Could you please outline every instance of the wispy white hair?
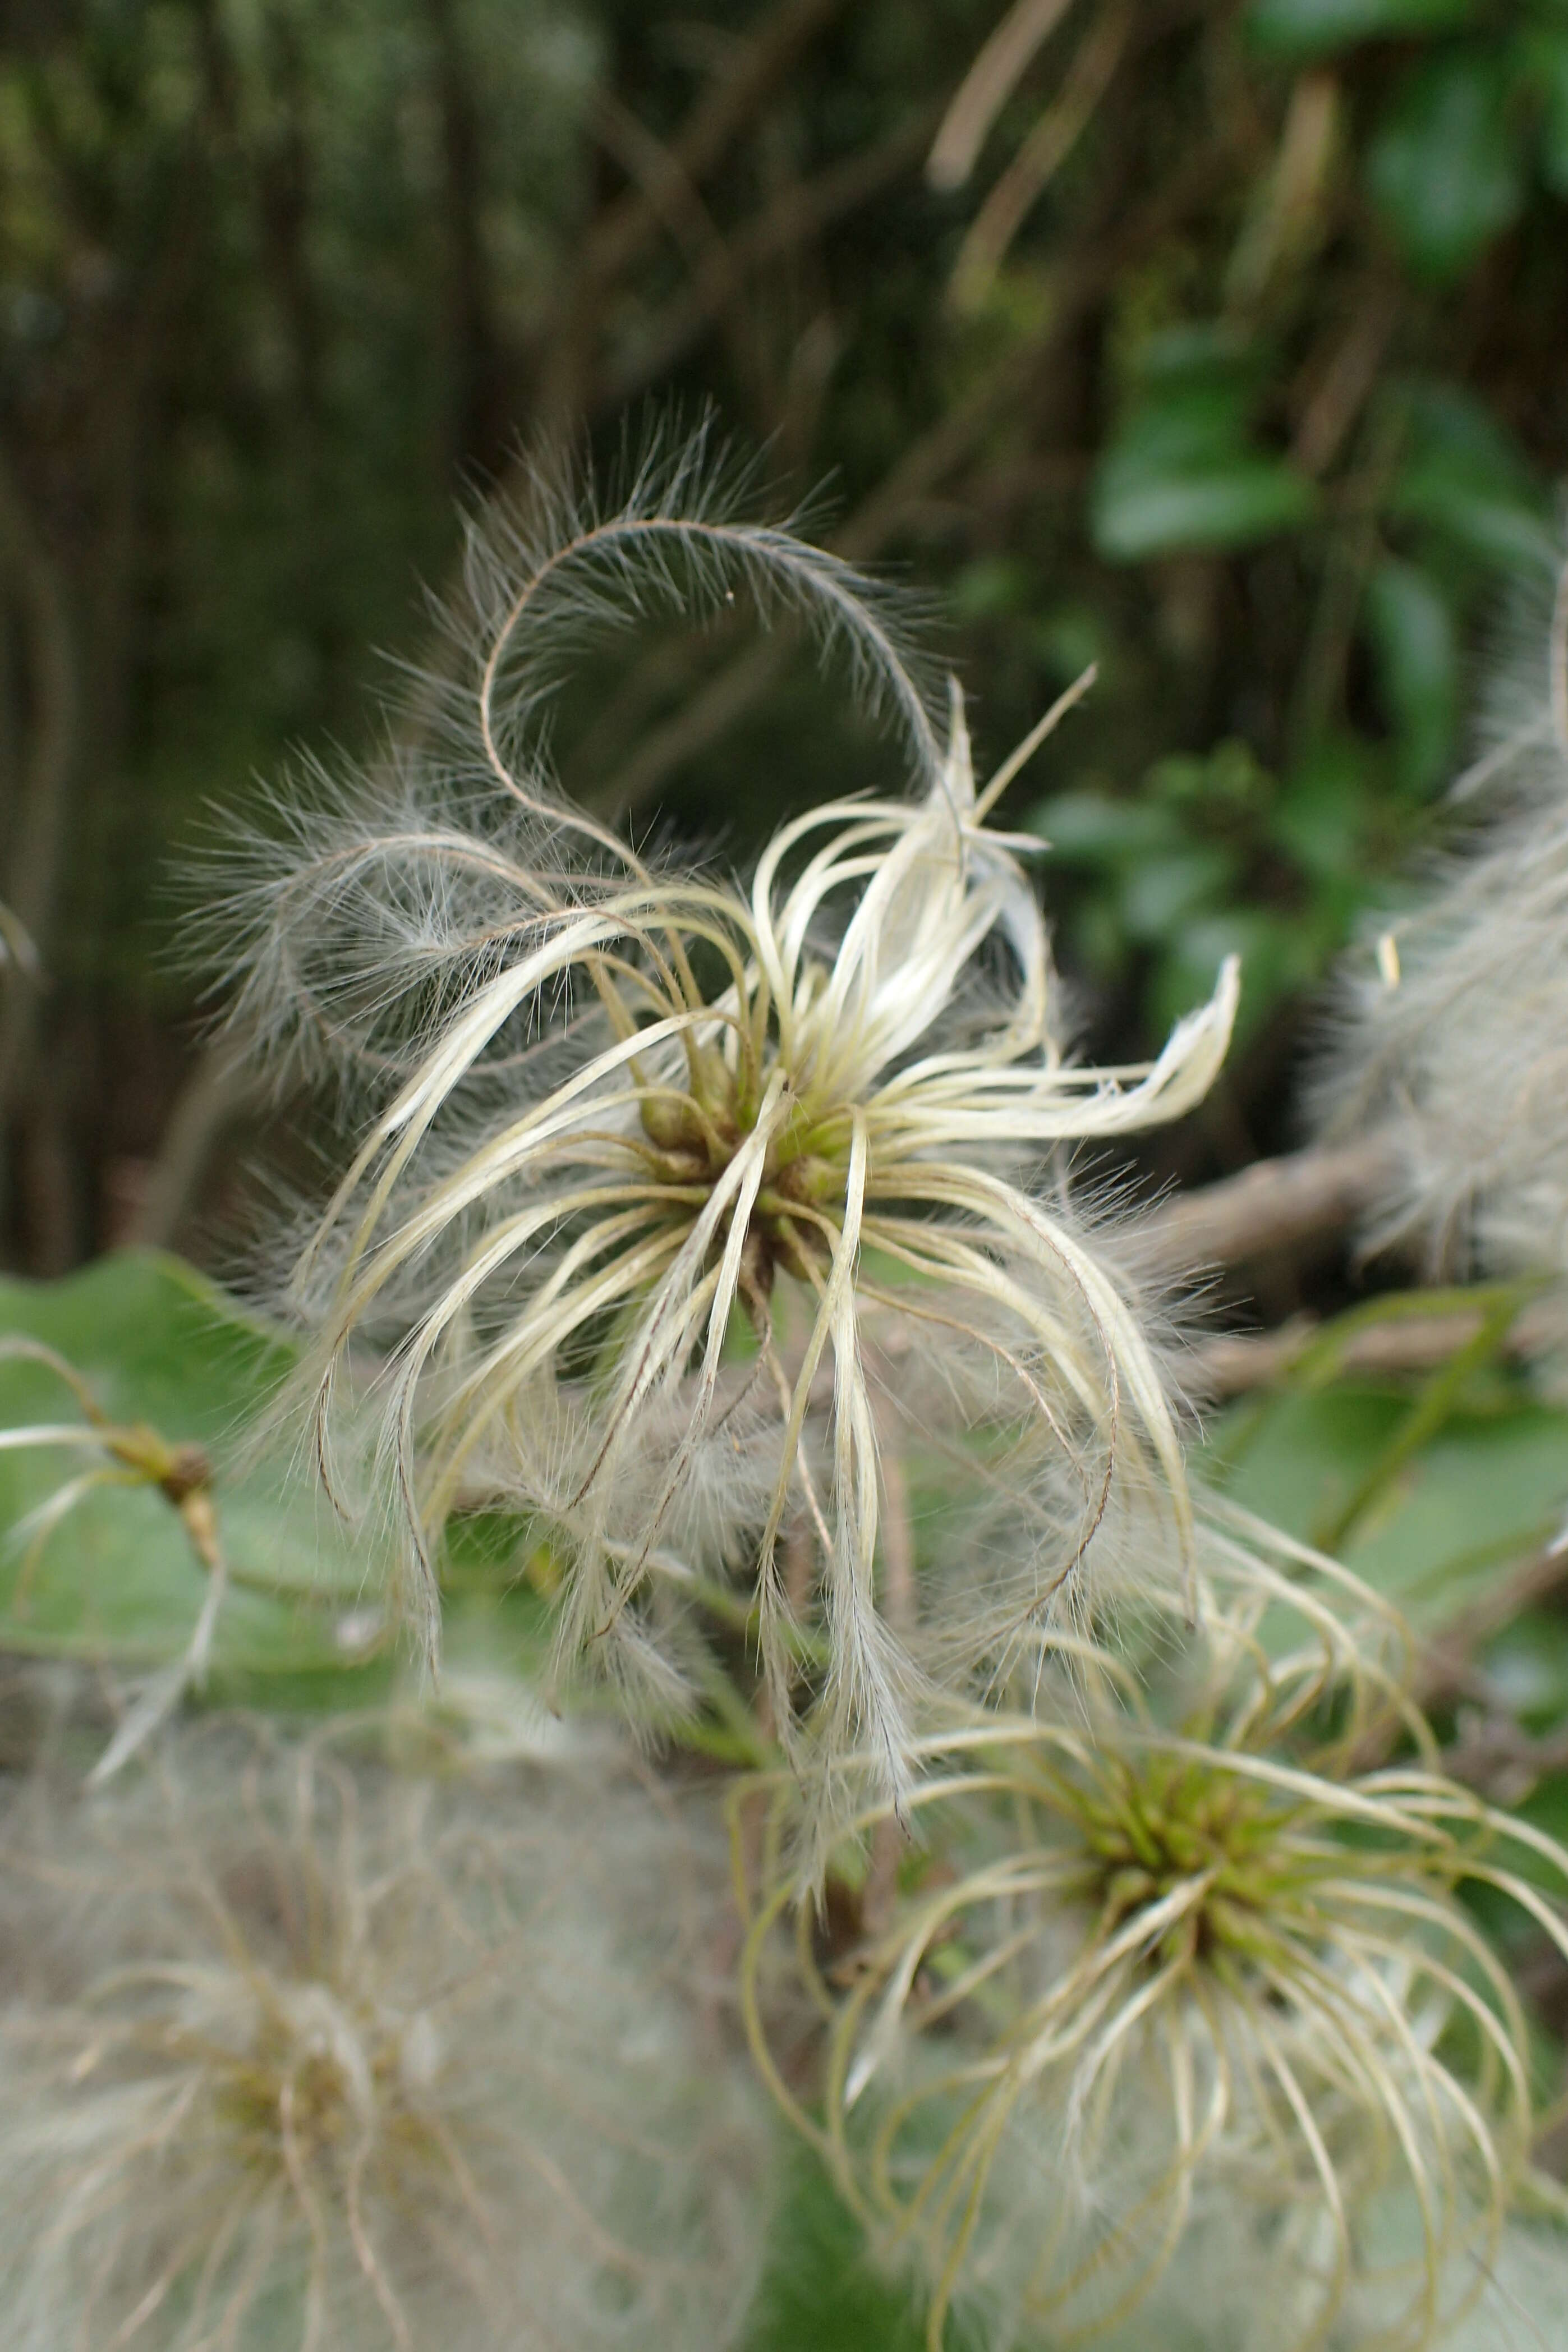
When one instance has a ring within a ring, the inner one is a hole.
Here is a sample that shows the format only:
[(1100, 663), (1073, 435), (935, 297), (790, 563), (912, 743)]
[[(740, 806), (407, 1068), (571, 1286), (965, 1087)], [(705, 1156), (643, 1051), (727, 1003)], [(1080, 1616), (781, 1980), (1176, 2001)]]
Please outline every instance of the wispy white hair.
[[(350, 1346), (370, 1338), (389, 1350), (376, 1392), (376, 1455), (407, 1528), (409, 1616), (428, 1655), (438, 1643), (438, 1543), (447, 1515), (477, 1487), (546, 1518), (561, 1552), (560, 1659), (602, 1661), (633, 1696), (668, 1706), (683, 1690), (670, 1636), (669, 1583), (714, 1568), (745, 1581), (775, 1725), (797, 1761), (872, 1742), (895, 1793), (906, 1784), (920, 1676), (887, 1600), (891, 1538), (872, 1320), (901, 1324), (925, 1351), (970, 1360), (961, 1435), (1010, 1422), (1074, 1459), (1081, 1523), (1040, 1576), (1042, 1595), (1080, 1574), (1113, 1477), (1159, 1490), (1181, 1527), (1187, 1512), (1173, 1405), (1135, 1304), (1050, 1173), (1062, 1149), (1182, 1116), (1218, 1071), (1237, 1003), (1233, 965), (1150, 1065), (1075, 1068), (1061, 1052), (1047, 932), (1018, 840), (992, 830), (988, 815), (1019, 765), (1082, 688), (1072, 688), (983, 789), (977, 788), (961, 695), (951, 688), (944, 734), (883, 599), (848, 567), (785, 528), (737, 520), (700, 446), (649, 460), (616, 504), (594, 505), (544, 471), (521, 521), (505, 518), (474, 539), (475, 677), (442, 706), (442, 758), (396, 763), (392, 814), (307, 793), (236, 904), (241, 1031), (353, 1073), (368, 1095), (350, 1165), (300, 1249), (290, 1294), (312, 1332), (306, 1414), (328, 1483)], [(838, 644), (896, 725), (913, 776), (908, 798), (838, 797), (780, 826), (746, 886), (650, 866), (625, 839), (552, 791), (539, 762), (543, 708), (583, 632), (648, 610), (712, 611), (740, 588)], [(798, 1529), (808, 1572), (793, 1595), (775, 1561)]]
[(332, 1726), (305, 1742), (244, 1724), (190, 1730), (164, 1747), (155, 1776), (117, 1782), (83, 1803), (36, 1787), (13, 1811), (0, 1853), (10, 1948), (0, 2031), (0, 2264), (9, 2352), (426, 2352), (711, 2351), (734, 2340), (759, 2265), (768, 2165), (767, 2137), (726, 2041), (712, 1960), (726, 1895), (711, 1839), (622, 1773), (406, 1780), (345, 1751), (363, 1733)]
[[(1235, 1517), (1205, 1533), (1192, 1601), (1196, 1633), (1155, 1642), (1155, 1613), (1124, 1659), (1085, 1653), (1075, 1678), (1057, 1654), (1032, 1716), (976, 1715), (933, 1742), (928, 1771), (909, 1803), (923, 1841), (881, 1889), (840, 1849), (841, 1884), (861, 1889), (861, 1935), (824, 1969), (800, 1911), (792, 1963), (771, 1931), (793, 1900), (777, 1856), (793, 1793), (779, 1782), (741, 1854), (760, 1889), (742, 1965), (754, 2045), (777, 2097), (821, 2153), (881, 2247), (927, 2284), (929, 2352), (939, 2352), (948, 2307), (967, 2307), (979, 2342), (995, 2347), (1166, 2341), (1130, 2330), (1190, 2245), (1222, 2243), (1228, 2213), (1271, 2249), (1270, 2302), (1260, 2316), (1259, 2352), (1320, 2352), (1332, 2342), (1425, 2352), (1469, 2302), (1496, 2252), (1509, 2203), (1524, 2184), (1534, 2123), (1528, 2023), (1507, 1967), (1458, 1895), (1469, 1883), (1490, 1886), (1568, 1951), (1568, 1853), (1530, 1825), (1493, 1811), (1435, 1769), (1436, 1746), (1401, 1687), (1398, 1622), (1342, 1567)], [(805, 1990), (830, 2022), (810, 2110), (775, 2061), (773, 1972)], [(1403, 1731), (1419, 1760), (1375, 1765)], [(1356, 2312), (1377, 2315), (1366, 2335), (1348, 2332)], [(1384, 2209), (1409, 2223), (1390, 2242)]]
[(1384, 930), (1375, 961), (1348, 978), (1316, 1089), (1319, 1121), (1334, 1129), (1385, 1124), (1396, 1144), (1392, 1174), (1372, 1214), (1371, 1240), (1419, 1244), (1432, 1267), (1507, 1276), (1568, 1272), (1568, 567), (1553, 585), (1523, 582), (1482, 706), (1480, 755), (1454, 788), (1455, 815), (1470, 827), (1414, 908)]

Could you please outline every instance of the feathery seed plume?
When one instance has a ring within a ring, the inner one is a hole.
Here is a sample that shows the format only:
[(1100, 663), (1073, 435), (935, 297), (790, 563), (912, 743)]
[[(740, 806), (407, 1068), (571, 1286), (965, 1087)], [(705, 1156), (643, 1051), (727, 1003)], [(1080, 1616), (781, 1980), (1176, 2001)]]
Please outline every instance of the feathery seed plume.
[(1398, 1145), (1393, 1172), (1373, 1217), (1372, 1240), (1417, 1239), (1433, 1263), (1501, 1276), (1568, 1273), (1568, 567), (1546, 612), (1523, 585), (1511, 631), (1516, 650), (1497, 667), (1483, 713), (1483, 753), (1454, 789), (1455, 801), (1485, 811), (1485, 823), (1447, 858), (1427, 897), (1386, 934), (1375, 971), (1353, 979), (1318, 1081), (1320, 1118), (1337, 1129), (1386, 1123)]
[[(794, 1759), (873, 1748), (895, 1796), (908, 1786), (917, 1675), (883, 1603), (883, 1415), (866, 1332), (874, 1315), (894, 1317), (927, 1348), (981, 1359), (981, 1405), (1071, 1458), (1082, 1502), (1053, 1581), (1077, 1575), (1115, 1476), (1159, 1488), (1185, 1520), (1182, 1463), (1163, 1380), (1126, 1294), (1040, 1174), (1059, 1147), (1176, 1118), (1202, 1098), (1223, 1058), (1237, 1000), (1233, 967), (1150, 1066), (1082, 1069), (1062, 1059), (1044, 924), (1016, 841), (988, 829), (989, 810), (1077, 688), (980, 791), (955, 687), (943, 742), (884, 601), (850, 569), (786, 529), (738, 520), (700, 444), (647, 461), (612, 509), (538, 476), (529, 510), (475, 536), (471, 583), (482, 647), (469, 706), (444, 705), (442, 758), (408, 751), (392, 763), (381, 804), (308, 793), (242, 903), (249, 939), (236, 1017), (243, 1030), (331, 1066), (368, 1111), (360, 1147), (298, 1261), (293, 1295), (316, 1330), (310, 1415), (329, 1477), (335, 1403), (351, 1342), (370, 1336), (392, 1348), (379, 1387), (380, 1456), (410, 1529), (412, 1611), (427, 1653), (438, 1641), (435, 1544), (452, 1507), (477, 1486), (538, 1515), (561, 1561), (560, 1659), (597, 1659), (655, 1705), (685, 1704), (680, 1623), (694, 1575), (743, 1575), (751, 1589), (774, 1719)], [(645, 862), (617, 833), (552, 792), (538, 747), (542, 709), (583, 634), (646, 612), (721, 610), (739, 588), (840, 645), (896, 720), (915, 772), (908, 799), (838, 797), (782, 826), (746, 887)], [(791, 1588), (779, 1563), (782, 1541), (807, 1565)]]
[[(980, 1717), (931, 1740), (910, 1806), (921, 1839), (891, 1888), (862, 1876), (860, 1937), (824, 1961), (806, 1906), (781, 1991), (778, 1937), (793, 1885), (750, 1831), (751, 1874), (764, 1888), (748, 1940), (745, 1980), (754, 2042), (778, 2096), (820, 2148), (879, 2245), (927, 2285), (932, 2352), (956, 2302), (993, 2344), (1117, 2342), (1194, 2232), (1241, 2223), (1269, 2248), (1270, 2347), (1324, 2347), (1353, 2306), (1376, 2309), (1377, 2328), (1355, 2343), (1421, 2352), (1479, 2288), (1533, 2134), (1528, 2029), (1511, 1978), (1458, 1893), (1469, 1883), (1500, 1891), (1567, 1951), (1568, 1853), (1440, 1776), (1422, 1725), (1400, 1696), (1393, 1622), (1346, 1572), (1299, 1555), (1294, 1574), (1245, 1540), (1215, 1533), (1203, 1544), (1195, 1640), (1148, 1641), (1119, 1664), (1088, 1653), (1053, 1712)], [(821, 2121), (802, 2106), (774, 2058), (769, 2017), (800, 2018), (785, 1996), (791, 1976), (821, 2019)], [(1402, 1726), (1420, 1742), (1415, 1764), (1364, 1768), (1358, 1759)], [(1385, 2265), (1375, 2225), (1390, 2204), (1414, 2216), (1408, 2243)]]

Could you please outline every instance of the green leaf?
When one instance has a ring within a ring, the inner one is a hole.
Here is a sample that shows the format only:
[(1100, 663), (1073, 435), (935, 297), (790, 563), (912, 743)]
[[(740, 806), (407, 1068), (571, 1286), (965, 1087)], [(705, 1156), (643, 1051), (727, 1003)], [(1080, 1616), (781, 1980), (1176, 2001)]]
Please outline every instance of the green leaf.
[(1507, 495), (1527, 502), (1538, 496), (1534, 475), (1519, 442), (1480, 397), (1457, 383), (1439, 377), (1414, 375), (1402, 378), (1391, 390), (1403, 407), (1409, 458), (1420, 463), (1446, 465), (1459, 473), (1490, 482), (1499, 496)]
[(1373, 650), (1377, 696), (1395, 739), (1394, 769), (1403, 787), (1425, 793), (1441, 781), (1452, 755), (1458, 709), (1458, 653), (1453, 618), (1448, 604), (1427, 572), (1407, 562), (1390, 560), (1378, 568), (1367, 586), (1364, 611), (1365, 630)]
[(1277, 54), (1296, 57), (1320, 56), (1367, 39), (1412, 37), (1447, 32), (1468, 26), (1476, 16), (1475, 0), (1252, 0), (1246, 17), (1247, 30), (1259, 46)]
[(1179, 824), (1171, 810), (1147, 802), (1120, 799), (1087, 790), (1058, 795), (1039, 804), (1026, 821), (1029, 830), (1040, 835), (1056, 856), (1066, 861), (1092, 866), (1115, 866), (1135, 859), (1165, 854), (1179, 848), (1183, 838)]
[(1275, 778), (1260, 762), (1250, 746), (1239, 738), (1227, 738), (1202, 755), (1172, 754), (1155, 762), (1148, 772), (1147, 790), (1177, 808), (1188, 810), (1201, 820), (1233, 826), (1252, 823), (1267, 810), (1276, 793)]
[[(1568, 1412), (1522, 1399), (1500, 1410), (1458, 1409), (1401, 1469), (1372, 1512), (1359, 1523), (1343, 1553), (1347, 1564), (1407, 1612), (1424, 1629), (1436, 1629), (1487, 1591), (1500, 1561), (1524, 1557), (1556, 1530), (1568, 1493)], [(1216, 1418), (1207, 1445), (1233, 1499), (1307, 1541), (1317, 1540), (1356, 1494), (1396, 1438), (1411, 1408), (1410, 1395), (1390, 1387), (1348, 1381), (1313, 1392), (1294, 1389)]]
[[(57, 1285), (0, 1281), (0, 1334), (26, 1336), (53, 1349), (84, 1376), (102, 1410), (116, 1422), (151, 1423), (167, 1441), (199, 1443), (213, 1460), (221, 1538), (235, 1580), (219, 1621), (214, 1661), (220, 1674), (334, 1673), (350, 1664), (377, 1628), (376, 1591), (390, 1571), (388, 1558), (344, 1527), (303, 1477), (285, 1478), (277, 1464), (244, 1462), (240, 1444), (296, 1360), (293, 1349), (176, 1259), (130, 1252), (103, 1260)], [(98, 1487), (85, 1494), (36, 1554), (24, 1592), (17, 1590), (29, 1548), (24, 1523), (71, 1477), (101, 1465), (101, 1456), (86, 1448), (0, 1450), (0, 1642), (20, 1650), (161, 1662), (184, 1647), (206, 1587), (176, 1509), (155, 1488)], [(39, 1363), (0, 1360), (0, 1427), (83, 1419), (69, 1391)]]
[(1427, 526), (1455, 548), (1486, 566), (1511, 571), (1541, 567), (1556, 572), (1556, 539), (1546, 519), (1545, 501), (1519, 447), (1480, 402), (1454, 384), (1417, 380), (1396, 389), (1406, 410), (1406, 454), (1390, 496), (1389, 511), (1395, 518)]
[[(924, 2352), (925, 2331), (909, 2298), (870, 2267), (860, 2225), (838, 2197), (819, 2163), (802, 2147), (792, 2151), (782, 2207), (773, 2236), (772, 2253), (742, 2345), (742, 2352)], [(960, 2352), (964, 2342), (950, 2326), (946, 2341)]]
[(1272, 837), (1307, 877), (1338, 893), (1348, 884), (1365, 881), (1359, 865), (1369, 805), (1376, 786), (1376, 764), (1366, 745), (1352, 736), (1334, 735), (1316, 742), (1287, 777), (1269, 827)]
[(1236, 1027), (1237, 1038), (1244, 1038), (1282, 997), (1312, 977), (1318, 959), (1309, 933), (1297, 920), (1268, 908), (1239, 906), (1204, 914), (1186, 924), (1152, 977), (1147, 1016), (1155, 1034), (1164, 1036), (1177, 1018), (1206, 1000), (1212, 992), (1222, 961), (1232, 952), (1241, 958), (1241, 994)]
[(1071, 934), (1076, 953), (1087, 969), (1107, 985), (1119, 979), (1126, 968), (1131, 950), (1124, 931), (1113, 885), (1088, 890), (1071, 910)]
[(1368, 180), (1375, 201), (1414, 268), (1436, 283), (1458, 277), (1518, 216), (1524, 202), (1526, 152), (1511, 117), (1511, 81), (1506, 58), (1490, 49), (1465, 46), (1425, 60), (1405, 76), (1368, 154)]
[(1225, 320), (1201, 320), (1168, 326), (1149, 334), (1137, 349), (1130, 373), (1134, 383), (1163, 408), (1187, 398), (1194, 415), (1224, 415), (1232, 424), (1240, 421), (1266, 374), (1265, 358), (1255, 341), (1237, 326)]
[(1172, 552), (1238, 550), (1299, 527), (1310, 520), (1317, 505), (1314, 485), (1284, 462), (1239, 454), (1225, 462), (1162, 474), (1149, 464), (1146, 452), (1116, 451), (1102, 465), (1092, 509), (1092, 530), (1097, 551), (1112, 562), (1134, 562)]
[(1402, 519), (1426, 523), (1490, 570), (1511, 572), (1554, 568), (1557, 548), (1551, 530), (1539, 514), (1476, 483), (1467, 482), (1446, 468), (1411, 467), (1401, 477), (1391, 501), (1391, 510)]
[(1201, 909), (1211, 907), (1235, 881), (1239, 866), (1234, 854), (1218, 845), (1197, 845), (1132, 866), (1123, 877), (1120, 898), (1123, 923), (1129, 936), (1143, 945), (1162, 945)]
[(1098, 469), (1092, 501), (1092, 530), (1099, 552), (1113, 561), (1129, 562), (1184, 550), (1227, 549), (1244, 546), (1300, 525), (1315, 509), (1316, 486), (1283, 460), (1265, 456), (1249, 444), (1249, 417), (1260, 376), (1262, 354), (1226, 326), (1200, 324), (1164, 331), (1145, 343), (1132, 372), (1136, 394)]

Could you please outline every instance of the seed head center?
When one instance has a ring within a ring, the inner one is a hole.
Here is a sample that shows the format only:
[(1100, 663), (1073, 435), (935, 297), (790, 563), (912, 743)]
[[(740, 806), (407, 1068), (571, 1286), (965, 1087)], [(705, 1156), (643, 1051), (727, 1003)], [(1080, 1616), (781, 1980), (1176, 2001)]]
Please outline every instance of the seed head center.
[[(787, 1116), (768, 1141), (759, 1187), (747, 1229), (747, 1288), (766, 1297), (779, 1269), (805, 1280), (827, 1260), (825, 1221), (838, 1223), (846, 1192), (848, 1119), (789, 1097)], [(639, 1113), (658, 1180), (669, 1186), (684, 1215), (692, 1214), (692, 1194), (715, 1189), (757, 1128), (763, 1087), (749, 1084), (716, 1052), (706, 1047), (694, 1054), (685, 1089), (645, 1087)]]
[(1151, 1910), (1186, 1891), (1201, 1889), (1171, 1930), (1158, 1938), (1159, 1953), (1167, 1958), (1175, 1947), (1200, 1958), (1243, 1952), (1255, 1945), (1261, 1919), (1281, 1879), (1281, 1833), (1287, 1817), (1264, 1791), (1203, 1766), (1155, 1758), (1136, 1769), (1123, 1767), (1108, 1792), (1085, 1813), (1085, 1833), (1092, 1861), (1092, 1885), (1106, 1927), (1112, 1932), (1140, 1910)]

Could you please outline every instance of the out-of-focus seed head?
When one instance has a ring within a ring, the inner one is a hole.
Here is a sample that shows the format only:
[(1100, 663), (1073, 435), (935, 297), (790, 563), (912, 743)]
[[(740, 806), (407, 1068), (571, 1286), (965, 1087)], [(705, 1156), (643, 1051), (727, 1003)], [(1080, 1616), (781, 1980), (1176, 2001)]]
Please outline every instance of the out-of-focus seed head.
[(723, 2347), (741, 2325), (760, 2254), (768, 2138), (725, 2038), (718, 1979), (726, 1887), (712, 1842), (638, 1784), (614, 1774), (600, 1786), (573, 1773), (417, 1783), (335, 1752), (329, 1733), (302, 1746), (232, 1726), (185, 1733), (162, 1748), (157, 1779), (121, 1782), (77, 1806), (39, 1791), (14, 1817), (3, 1853), (11, 1981), (0, 2027), (0, 2230), (7, 2343), (21, 2352), (116, 2345), (153, 2352), (558, 2352), (558, 2347)]
[[(800, 1911), (792, 1970), (773, 1931), (791, 1896), (754, 1826), (741, 1851), (763, 1889), (747, 1953), (751, 2023), (764, 2067), (887, 2253), (925, 2282), (933, 2352), (957, 2302), (994, 2344), (1118, 2341), (1192, 2235), (1228, 2213), (1270, 2246), (1279, 2352), (1327, 2345), (1353, 2310), (1375, 2307), (1387, 2352), (1427, 2347), (1480, 2280), (1529, 2157), (1533, 2125), (1528, 2031), (1511, 1977), (1459, 1895), (1468, 1884), (1492, 1887), (1567, 1950), (1568, 1853), (1483, 1805), (1421, 1759), (1425, 1727), (1400, 1697), (1392, 1654), (1361, 1647), (1387, 1614), (1330, 1562), (1298, 1561), (1298, 1578), (1233, 1539), (1210, 1539), (1201, 1554), (1193, 1640), (1143, 1643), (1122, 1667), (1086, 1655), (1031, 1717), (980, 1717), (932, 1743), (912, 1805), (916, 1842), (899, 1854), (869, 1812), (871, 1864), (845, 1852), (835, 1930)], [(769, 2019), (800, 2032), (790, 1977), (823, 2019), (820, 2118), (779, 2071)], [(1375, 1763), (1400, 1726), (1418, 1745), (1408, 1769)], [(1391, 2206), (1414, 2218), (1392, 2260), (1377, 2225)]]
[(1521, 583), (1508, 643), (1484, 697), (1481, 757), (1454, 788), (1455, 815), (1473, 822), (1412, 909), (1390, 922), (1348, 980), (1318, 1078), (1319, 1119), (1333, 1131), (1385, 1128), (1390, 1142), (1388, 1174), (1373, 1209), (1370, 1240), (1416, 1242), (1432, 1266), (1501, 1276), (1568, 1274), (1568, 567), (1549, 593)]

